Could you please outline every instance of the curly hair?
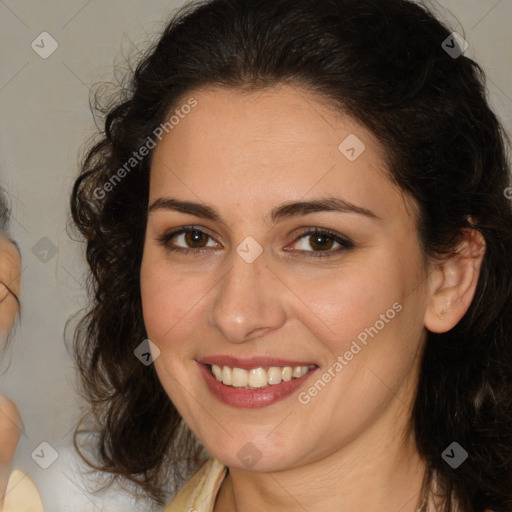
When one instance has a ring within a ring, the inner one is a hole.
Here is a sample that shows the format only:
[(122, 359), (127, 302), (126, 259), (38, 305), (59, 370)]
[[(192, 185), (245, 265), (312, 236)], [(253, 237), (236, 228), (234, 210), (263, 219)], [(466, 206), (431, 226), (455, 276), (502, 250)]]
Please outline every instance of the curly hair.
[[(419, 211), (417, 224), (424, 255), (435, 257), (453, 252), (466, 228), (479, 230), (487, 247), (474, 298), (466, 314), (451, 331), (440, 334), (428, 332), (417, 392), (411, 419), (418, 451), (428, 464), (424, 490), (432, 487), (435, 475), (448, 512), (457, 504), (463, 512), (512, 510), (512, 210), (506, 191), (510, 183), (507, 136), (486, 99), (485, 76), (480, 66), (464, 54), (450, 55), (443, 46), (452, 33), (427, 7), (408, 0), (208, 0), (185, 5), (170, 21), (156, 43), (140, 62), (115, 105), (106, 112), (101, 138), (87, 150), (71, 196), (72, 219), (86, 241), (91, 304), (75, 332), (75, 352), (85, 394), (90, 402), (101, 462), (94, 466), (116, 477), (128, 478), (160, 504), (170, 476), (179, 481), (203, 460), (204, 453), (161, 386), (153, 366), (142, 366), (133, 352), (146, 337), (142, 314), (139, 277), (147, 216), (152, 148), (142, 153), (166, 118), (195, 91), (211, 86), (251, 91), (288, 83), (308, 90), (371, 130), (385, 148), (389, 173), (394, 182), (414, 199)], [(441, 453), (455, 439), (470, 452), (468, 460), (455, 471), (442, 460)], [(75, 431), (75, 447), (81, 429)]]

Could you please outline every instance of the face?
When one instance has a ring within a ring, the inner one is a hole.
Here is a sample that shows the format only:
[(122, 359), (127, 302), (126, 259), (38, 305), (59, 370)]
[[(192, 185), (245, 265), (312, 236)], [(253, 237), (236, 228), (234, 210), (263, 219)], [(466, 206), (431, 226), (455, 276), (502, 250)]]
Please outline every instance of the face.
[(19, 309), (19, 305), (13, 294), (19, 297), (20, 287), (21, 265), (20, 254), (14, 243), (3, 235), (0, 235), (0, 333), (3, 341), (14, 322)]
[(382, 149), (372, 134), (350, 118), (334, 112), (308, 92), (287, 86), (255, 93), (209, 88), (192, 94), (198, 105), (156, 145), (151, 170), (148, 222), (141, 271), (143, 313), (148, 336), (160, 352), (154, 363), (161, 383), (188, 425), (212, 455), (230, 467), (247, 468), (249, 457), (260, 471), (280, 470), (330, 457), (367, 436), (396, 436), (407, 419), (416, 384), (419, 353), (424, 337), (423, 319), (427, 302), (425, 286), (426, 272), (415, 226), (414, 205), (389, 181)]
[[(0, 234), (0, 355), (5, 347), (8, 334), (19, 311), (19, 306), (14, 294), (18, 297), (20, 290), (21, 260), (19, 252), (14, 243), (5, 236)], [(1, 509), (7, 483), (7, 477), (21, 429), (19, 414), (15, 405), (8, 399), (0, 394), (0, 507)]]

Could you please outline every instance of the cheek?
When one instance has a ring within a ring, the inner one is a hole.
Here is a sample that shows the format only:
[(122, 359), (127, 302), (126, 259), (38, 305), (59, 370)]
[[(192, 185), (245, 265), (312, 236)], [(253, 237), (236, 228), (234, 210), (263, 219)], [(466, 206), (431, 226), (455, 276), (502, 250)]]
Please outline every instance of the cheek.
[(333, 389), (340, 386), (344, 389), (348, 382), (362, 393), (373, 396), (375, 386), (383, 388), (375, 375), (362, 369), (368, 367), (378, 374), (402, 376), (410, 370), (422, 338), (423, 323), (421, 294), (411, 293), (420, 282), (421, 272), (420, 260), (415, 247), (402, 246), (400, 256), (393, 251), (375, 251), (370, 258), (347, 258), (339, 269), (308, 283), (304, 280), (297, 280), (296, 294), (306, 303), (307, 308), (302, 307), (301, 320), (321, 343), (322, 347), (327, 350), (325, 364), (330, 368), (341, 355), (344, 377), (338, 379)]
[(364, 338), (365, 329), (372, 327), (378, 321), (378, 327), (382, 328), (381, 314), (386, 318), (395, 316), (393, 305), (403, 297), (400, 280), (389, 272), (385, 274), (376, 268), (372, 270), (371, 265), (360, 266), (347, 264), (345, 268), (309, 282), (297, 280), (294, 292), (307, 307), (301, 306), (302, 310), (301, 316), (302, 320), (316, 336), (336, 355), (341, 354), (349, 349), (351, 342), (359, 335)]
[[(8, 333), (15, 323), (16, 317), (19, 312), (19, 308), (18, 304), (14, 298), (7, 292), (8, 294), (2, 302), (0, 308), (0, 332), (6, 339), (8, 334)], [(3, 344), (0, 341), (0, 351)]]
[(149, 254), (143, 258), (141, 269), (141, 297), (144, 322), (148, 336), (161, 350), (178, 350), (185, 341), (190, 338), (189, 334), (192, 327), (199, 324), (194, 320), (201, 306), (201, 300), (207, 292), (207, 288), (203, 279), (186, 276), (170, 269), (169, 265), (159, 260), (153, 254)]
[(177, 294), (170, 291), (174, 289), (173, 284), (165, 274), (166, 270), (155, 258), (154, 251), (146, 249), (142, 260), (140, 277), (141, 297), (144, 322), (149, 339), (158, 345), (165, 334), (173, 325), (174, 315), (178, 301), (176, 301)]

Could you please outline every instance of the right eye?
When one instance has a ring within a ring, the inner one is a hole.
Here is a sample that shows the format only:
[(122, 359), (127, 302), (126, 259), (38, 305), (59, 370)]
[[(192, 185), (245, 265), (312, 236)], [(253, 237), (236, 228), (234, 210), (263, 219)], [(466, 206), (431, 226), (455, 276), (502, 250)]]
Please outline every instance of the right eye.
[(183, 253), (198, 252), (203, 252), (204, 248), (209, 247), (208, 243), (208, 239), (212, 240), (213, 246), (218, 245), (213, 241), (212, 237), (202, 230), (195, 227), (185, 227), (165, 234), (157, 239), (161, 244), (165, 246), (168, 251), (178, 251)]

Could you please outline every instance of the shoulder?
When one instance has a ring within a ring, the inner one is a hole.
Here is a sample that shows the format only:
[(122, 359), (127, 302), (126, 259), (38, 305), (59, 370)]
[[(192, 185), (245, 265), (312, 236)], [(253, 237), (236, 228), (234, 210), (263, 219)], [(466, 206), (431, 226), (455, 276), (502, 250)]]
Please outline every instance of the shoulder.
[(21, 428), (21, 420), (18, 409), (14, 403), (6, 397), (0, 394), (0, 465), (3, 467), (9, 467), (15, 451), (17, 443), (19, 439)]
[(211, 457), (190, 478), (176, 495), (170, 504), (165, 508), (163, 512), (182, 512), (189, 509), (194, 509), (198, 512), (209, 512), (213, 510), (213, 506), (218, 492), (227, 472), (227, 468), (217, 460)]
[(44, 512), (42, 501), (39, 493), (35, 485), (28, 475), (21, 471), (16, 469), (11, 474), (8, 481), (4, 505), (2, 512), (21, 512), (25, 511), (36, 512)]

